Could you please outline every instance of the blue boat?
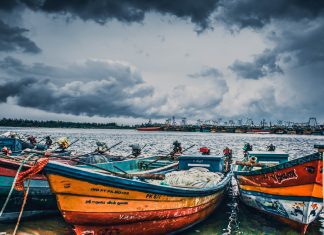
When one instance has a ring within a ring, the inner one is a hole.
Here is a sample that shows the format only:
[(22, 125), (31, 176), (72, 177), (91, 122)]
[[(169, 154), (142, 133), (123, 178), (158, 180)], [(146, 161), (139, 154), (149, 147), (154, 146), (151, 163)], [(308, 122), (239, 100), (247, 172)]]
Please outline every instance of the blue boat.
[(13, 154), (17, 154), (21, 153), (22, 150), (29, 148), (34, 148), (34, 146), (27, 142), (23, 140), (17, 138), (5, 137), (0, 136), (0, 150), (5, 147), (6, 147), (11, 150)]

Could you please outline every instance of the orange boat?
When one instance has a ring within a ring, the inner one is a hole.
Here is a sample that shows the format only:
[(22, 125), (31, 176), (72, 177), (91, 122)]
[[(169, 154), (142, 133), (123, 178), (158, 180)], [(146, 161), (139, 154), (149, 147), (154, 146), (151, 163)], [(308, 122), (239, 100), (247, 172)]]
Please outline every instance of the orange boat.
[[(205, 219), (219, 205), (228, 186), (232, 175), (229, 173), (219, 174), (223, 176), (218, 183), (210, 187), (204, 187), (200, 188), (194, 187), (179, 187), (167, 185), (160, 183), (154, 183), (137, 179), (127, 179), (122, 177), (100, 173), (87, 169), (83, 169), (54, 162), (49, 162), (44, 169), (52, 190), (56, 195), (58, 206), (66, 222), (72, 226), (76, 234), (90, 234), (94, 235), (101, 234), (138, 234), (142, 235), (149, 234), (165, 234), (185, 229)], [(191, 163), (209, 168), (213, 171), (223, 172), (224, 161), (223, 157), (209, 156), (204, 157), (180, 156), (180, 164), (183, 169), (188, 169)], [(208, 172), (217, 175), (218, 173)]]

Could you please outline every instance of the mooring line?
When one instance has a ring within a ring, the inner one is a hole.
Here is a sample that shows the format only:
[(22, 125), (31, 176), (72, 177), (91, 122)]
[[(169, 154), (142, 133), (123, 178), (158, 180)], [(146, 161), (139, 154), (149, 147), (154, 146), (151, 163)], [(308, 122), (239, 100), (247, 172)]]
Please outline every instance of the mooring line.
[(17, 171), (11, 188), (9, 193), (3, 206), (0, 213), (0, 217), (2, 216), (7, 205), (13, 192), (14, 188), (15, 185), (19, 174), (22, 169), (23, 165), (32, 157), (35, 155), (33, 154), (31, 154), (31, 155), (25, 158), (21, 163)]
[(13, 235), (16, 235), (20, 222), (24, 209), (27, 199), (30, 187), (30, 185), (31, 179), (28, 179), (28, 182), (27, 189), (24, 193), (24, 197), (23, 202), (19, 215), (16, 225), (14, 230)]

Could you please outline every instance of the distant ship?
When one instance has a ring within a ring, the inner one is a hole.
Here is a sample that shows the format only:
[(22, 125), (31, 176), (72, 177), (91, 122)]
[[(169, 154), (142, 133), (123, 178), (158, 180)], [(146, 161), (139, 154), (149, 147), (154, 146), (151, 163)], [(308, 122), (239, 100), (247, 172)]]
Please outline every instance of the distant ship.
[(259, 129), (250, 129), (252, 130), (247, 130), (246, 133), (249, 134), (271, 134), (272, 132), (271, 130)]
[(139, 131), (160, 131), (161, 129), (161, 127), (141, 127), (136, 129)]

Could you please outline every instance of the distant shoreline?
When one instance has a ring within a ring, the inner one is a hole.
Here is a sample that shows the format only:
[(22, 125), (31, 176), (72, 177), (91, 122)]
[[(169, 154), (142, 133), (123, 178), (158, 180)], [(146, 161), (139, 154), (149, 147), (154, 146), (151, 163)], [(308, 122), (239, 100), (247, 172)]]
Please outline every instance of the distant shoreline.
[(156, 131), (171, 132), (196, 132), (219, 133), (230, 133), (253, 134), (274, 134), (279, 135), (283, 134), (298, 135), (311, 135), (324, 136), (324, 126), (320, 125), (316, 128), (308, 126), (294, 126), (290, 127), (280, 126), (228, 126), (200, 125), (202, 126), (194, 125), (167, 125), (158, 123), (149, 125), (148, 124), (134, 125), (120, 125), (114, 122), (108, 123), (96, 123), (76, 122), (54, 121), (40, 121), (34, 120), (12, 119), (2, 118), (4, 119), (0, 119), (0, 127), (4, 128), (7, 127), (15, 128), (15, 127), (38, 128), (60, 128), (93, 129), (117, 129), (136, 130), (145, 131), (145, 129)]
[(12, 119), (2, 118), (4, 119), (0, 119), (0, 127), (21, 127), (42, 128), (68, 128), (89, 129), (136, 129), (136, 127), (135, 126), (125, 125), (118, 125), (118, 124), (114, 122), (108, 123), (97, 123), (77, 122), (55, 121), (46, 121), (30, 120), (16, 119)]

